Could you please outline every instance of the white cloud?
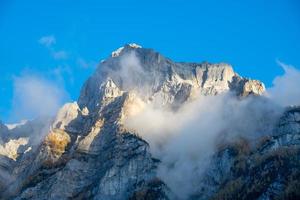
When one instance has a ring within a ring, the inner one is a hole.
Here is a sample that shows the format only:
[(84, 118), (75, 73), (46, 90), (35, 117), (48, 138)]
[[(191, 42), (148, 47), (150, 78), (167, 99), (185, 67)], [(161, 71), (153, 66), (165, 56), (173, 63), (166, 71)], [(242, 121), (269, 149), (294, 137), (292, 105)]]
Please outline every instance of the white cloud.
[[(115, 66), (120, 67), (116, 69), (115, 68), (111, 66), (106, 66), (104, 63), (103, 70), (104, 71), (106, 71), (112, 79), (116, 81), (119, 85), (120, 83), (121, 88), (128, 91), (134, 89), (139, 93), (140, 93), (144, 95), (150, 94), (148, 93), (154, 88), (151, 88), (149, 83), (153, 80), (153, 76), (155, 76), (154, 74), (150, 74), (144, 70), (141, 64), (139, 59), (134, 51), (130, 51), (132, 52), (125, 53), (124, 55), (120, 56), (118, 60), (119, 64)], [(121, 83), (117, 81), (122, 80)]]
[(23, 74), (23, 75), (15, 77), (14, 78), (13, 104), (13, 108), (11, 113), (11, 117), (17, 120), (34, 118), (38, 116), (49, 116), (54, 115), (60, 106), (69, 98), (67, 93), (60, 84), (54, 81), (48, 80), (39, 76), (30, 74)]
[(95, 69), (98, 63), (99, 62), (93, 61), (88, 61), (84, 59), (81, 57), (77, 58), (77, 62), (76, 60), (78, 66), (83, 69), (89, 69), (89, 68), (91, 69)]
[(241, 100), (237, 98), (234, 94), (229, 93), (215, 96), (199, 96), (196, 100), (188, 102), (181, 107), (178, 111), (164, 108), (158, 108), (151, 104), (145, 104), (139, 112), (125, 120), (125, 124), (128, 129), (136, 132), (149, 143), (153, 155), (162, 161), (159, 167), (158, 174), (167, 185), (181, 198), (185, 199), (188, 195), (192, 194), (197, 187), (193, 187), (193, 184), (200, 184), (202, 173), (206, 168), (212, 155), (216, 150), (218, 142), (232, 142), (241, 137), (247, 138), (254, 142), (256, 137), (271, 133), (273, 127), (281, 113), (281, 109), (274, 105), (268, 99), (257, 97), (251, 97)]
[(47, 36), (44, 36), (42, 37), (38, 40), (40, 44), (46, 47), (49, 51), (52, 57), (57, 60), (66, 59), (68, 58), (68, 53), (66, 51), (62, 50), (58, 50), (53, 46), (56, 44), (56, 40), (55, 36), (51, 35)]
[(272, 87), (267, 89), (267, 94), (272, 100), (280, 105), (284, 106), (295, 105), (300, 105), (300, 71), (294, 67), (278, 61), (278, 64), (283, 68), (284, 72), (284, 74), (280, 76), (275, 77), (273, 81), (273, 85)]
[(50, 47), (56, 43), (56, 38), (52, 35), (47, 35), (49, 36), (44, 36), (42, 37), (38, 40), (40, 44), (41, 44), (49, 48)]

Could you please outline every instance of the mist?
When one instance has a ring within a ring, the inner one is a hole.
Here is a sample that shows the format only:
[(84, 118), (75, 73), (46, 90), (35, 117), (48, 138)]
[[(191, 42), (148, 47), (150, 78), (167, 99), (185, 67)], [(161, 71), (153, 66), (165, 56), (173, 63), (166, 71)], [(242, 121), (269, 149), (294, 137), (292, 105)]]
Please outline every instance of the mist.
[(141, 96), (139, 97), (149, 97), (152, 89), (149, 83), (153, 82), (154, 77), (150, 76), (154, 76), (145, 71), (139, 59), (134, 51), (130, 51), (123, 54), (119, 56), (117, 62), (106, 64), (101, 65), (101, 70), (114, 80), (117, 84), (122, 90), (127, 91), (133, 90)]
[(130, 130), (135, 132), (148, 142), (153, 156), (161, 160), (158, 170), (158, 175), (170, 188), (180, 198), (185, 198), (195, 192), (195, 186), (199, 184), (204, 171), (208, 168), (213, 155), (217, 152), (218, 145), (224, 143), (233, 143), (242, 138), (248, 140), (250, 144), (255, 145), (259, 138), (265, 135), (271, 135), (274, 128), (286, 106), (294, 104), (299, 105), (300, 93), (299, 87), (300, 75), (299, 71), (289, 65), (281, 64), (286, 72), (282, 75), (274, 78), (273, 87), (267, 89), (266, 93), (262, 96), (250, 96), (246, 98), (239, 98), (234, 94), (230, 92), (225, 93), (214, 96), (205, 96), (199, 95), (194, 99), (188, 101), (175, 111), (166, 107), (158, 107), (152, 103), (144, 103), (140, 110), (126, 119), (125, 126)]
[(279, 76), (275, 77), (273, 81), (273, 86), (267, 89), (267, 94), (272, 100), (280, 105), (285, 106), (296, 105), (300, 105), (300, 71), (293, 66), (292, 65), (288, 65), (279, 61), (278, 62), (278, 63), (282, 68), (284, 70), (284, 74)]
[[(49, 132), (49, 128), (52, 121), (52, 117), (54, 117), (56, 113), (63, 103), (68, 100), (68, 95), (62, 86), (59, 81), (49, 80), (37, 75), (25, 73), (21, 75), (14, 77), (12, 107), (10, 115), (11, 119), (15, 121), (19, 121), (23, 119), (27, 119), (26, 123), (22, 124), (18, 124), (18, 128), (13, 128), (8, 132), (9, 136), (9, 140), (16, 139), (23, 139), (27, 141), (19, 145), (15, 144), (9, 147), (11, 152), (14, 147), (17, 152), (19, 148), (27, 146), (26, 148), (29, 149), (27, 153), (34, 153)], [(0, 177), (2, 180), (0, 183), (1, 189), (5, 188), (17, 180), (17, 177), (11, 173), (10, 169), (2, 168), (0, 166)], [(0, 155), (0, 158), (4, 164), (10, 162), (10, 159), (5, 157), (6, 153), (4, 153), (4, 156)], [(9, 191), (0, 191), (2, 197), (9, 195)]]
[(57, 111), (62, 104), (67, 101), (68, 97), (68, 93), (64, 89), (62, 85), (57, 82), (45, 79), (40, 76), (27, 74), (21, 74), (23, 75), (14, 77), (12, 107), (11, 114), (11, 118), (17, 121), (24, 119), (33, 119), (39, 116), (53, 116)]
[(193, 184), (197, 184), (203, 172), (207, 167), (212, 156), (216, 151), (218, 144), (227, 143), (232, 143), (243, 137), (250, 141), (255, 141), (257, 138), (271, 133), (276, 122), (283, 109), (264, 97), (251, 97), (241, 100), (231, 93), (226, 93), (215, 96), (203, 96), (199, 95), (197, 99), (186, 103), (179, 110), (175, 111), (168, 109), (160, 109), (150, 104), (146, 104), (140, 112), (128, 118), (126, 122), (127, 128), (136, 132), (150, 144), (150, 148), (153, 156), (161, 160), (158, 171), (158, 175), (179, 197), (184, 198), (194, 192)]

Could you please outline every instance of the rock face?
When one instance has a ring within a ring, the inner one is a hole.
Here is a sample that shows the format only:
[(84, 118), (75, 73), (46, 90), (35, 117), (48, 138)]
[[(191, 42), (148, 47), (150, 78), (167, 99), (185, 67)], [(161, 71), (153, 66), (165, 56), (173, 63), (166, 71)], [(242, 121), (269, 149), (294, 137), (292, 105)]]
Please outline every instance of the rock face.
[(16, 160), (18, 152), (19, 147), (28, 144), (28, 138), (21, 138), (17, 139), (12, 139), (8, 141), (8, 142), (3, 145), (0, 146), (0, 155), (6, 156), (11, 159)]
[(94, 111), (99, 104), (99, 99), (103, 98), (100, 90), (104, 80), (108, 78), (112, 79), (119, 88), (124, 91), (136, 90), (137, 92), (141, 93), (145, 100), (156, 101), (161, 105), (170, 104), (175, 106), (182, 103), (191, 97), (195, 92), (207, 95), (213, 95), (231, 90), (242, 96), (247, 96), (248, 94), (261, 95), (264, 91), (264, 84), (255, 80), (244, 79), (234, 72), (230, 65), (222, 63), (218, 64), (202, 63), (178, 63), (174, 62), (151, 49), (147, 49), (131, 44), (119, 49), (117, 54), (113, 54), (113, 56), (102, 62), (93, 76), (86, 82), (81, 91), (78, 103), (81, 109), (87, 107), (89, 111)]
[(5, 125), (0, 121), (0, 134), (1, 132), (0, 137), (0, 143), (1, 145), (6, 141), (8, 136), (7, 136), (9, 132), (9, 130), (7, 126)]
[[(41, 138), (43, 137), (44, 129), (49, 123), (49, 119), (45, 118), (42, 118), (31, 121), (28, 121), (17, 124), (7, 126), (3, 124), (1, 125), (0, 136), (1, 140), (0, 141), (0, 193), (1, 198), (3, 199), (7, 198), (8, 190), (7, 186), (11, 184), (15, 181), (15, 175), (19, 175), (22, 173), (14, 173), (14, 170), (25, 168), (30, 164), (30, 160), (26, 158), (34, 154), (37, 148), (40, 144)], [(24, 160), (24, 162), (21, 161)]]
[(196, 192), (190, 199), (258, 199), (262, 200), (273, 199), (298, 199), (300, 196), (299, 190), (300, 186), (299, 181), (300, 173), (299, 169), (300, 163), (300, 123), (299, 119), (300, 111), (299, 107), (292, 107), (287, 109), (279, 121), (272, 135), (263, 137), (257, 146), (253, 147), (245, 140), (241, 140), (227, 146), (216, 153), (209, 168), (200, 182), (199, 192)]
[(0, 155), (6, 156), (12, 159), (16, 160), (19, 155), (24, 153), (30, 147), (38, 145), (40, 141), (40, 137), (42, 137), (43, 128), (49, 123), (49, 119), (44, 118), (42, 119), (38, 119), (36, 120), (23, 122), (19, 124), (13, 125), (8, 125), (8, 127), (0, 122), (0, 129), (1, 133), (0, 140)]
[[(123, 129), (120, 123), (124, 110), (124, 105), (128, 99), (128, 93), (123, 93), (116, 89), (115, 85), (111, 80), (107, 80), (107, 82), (101, 86), (101, 105), (99, 108), (100, 112), (94, 113), (90, 116), (83, 115), (78, 109), (78, 116), (71, 121), (64, 120), (65, 127), (58, 126), (47, 135), (44, 142), (41, 146), (38, 154), (34, 159), (35, 170), (28, 172), (30, 175), (29, 183), (23, 183), (22, 187), (27, 188), (15, 199), (65, 199), (69, 198), (88, 199), (116, 199), (129, 198), (133, 192), (142, 188), (155, 179), (155, 170), (157, 162), (151, 156), (147, 142)], [(60, 116), (74, 116), (65, 105), (59, 113), (56, 119), (71, 119)], [(83, 127), (79, 133), (78, 126)]]
[[(173, 192), (168, 187), (157, 175), (157, 168), (160, 161), (151, 155), (147, 141), (127, 129), (124, 125), (124, 120), (145, 104), (150, 102), (160, 108), (170, 108), (176, 110), (199, 94), (204, 95), (214, 95), (227, 92), (233, 92), (238, 97), (261, 95), (265, 89), (261, 82), (240, 77), (229, 64), (191, 63), (180, 63), (174, 62), (151, 49), (147, 49), (135, 44), (128, 44), (114, 52), (111, 56), (101, 63), (96, 71), (86, 82), (82, 88), (78, 102), (70, 103), (63, 106), (51, 122), (33, 126), (32, 121), (10, 130), (0, 122), (1, 145), (10, 146), (11, 141), (18, 140), (19, 146), (0, 157), (0, 194), (2, 199), (118, 199), (175, 199)], [(219, 199), (223, 197), (227, 199), (236, 199), (240, 198), (251, 199), (270, 199), (274, 196), (291, 197), (299, 197), (294, 188), (299, 186), (297, 179), (299, 172), (296, 167), (299, 167), (299, 108), (290, 108), (283, 116), (273, 134), (268, 137), (257, 147), (249, 147), (245, 141), (225, 145), (214, 154), (210, 167), (201, 179), (195, 193), (188, 199)], [(40, 139), (36, 142), (33, 132), (44, 133), (40, 134)], [(20, 142), (21, 138), (27, 138), (27, 143)], [(17, 156), (9, 155), (14, 152), (20, 152)], [(290, 170), (285, 170), (285, 166), (291, 166)], [(257, 180), (261, 180), (261, 184), (257, 185)], [(258, 186), (258, 191), (253, 187)]]

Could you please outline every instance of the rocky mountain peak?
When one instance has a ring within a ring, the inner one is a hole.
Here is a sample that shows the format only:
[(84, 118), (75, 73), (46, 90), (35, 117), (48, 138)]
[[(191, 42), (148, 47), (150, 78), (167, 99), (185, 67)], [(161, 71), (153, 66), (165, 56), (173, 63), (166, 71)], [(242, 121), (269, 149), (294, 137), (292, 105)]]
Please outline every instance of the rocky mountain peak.
[(68, 124), (77, 117), (80, 111), (80, 110), (77, 103), (75, 102), (71, 103), (68, 103), (63, 106), (58, 112), (52, 125), (52, 128), (55, 129), (59, 129), (64, 130), (66, 129)]
[(111, 57), (117, 57), (121, 54), (123, 50), (132, 49), (141, 48), (143, 47), (135, 43), (128, 43), (130, 44), (125, 44), (124, 46), (119, 48), (111, 53)]
[[(139, 94), (141, 98), (147, 101), (164, 102), (161, 104), (175, 106), (190, 98), (195, 91), (203, 95), (214, 95), (229, 91), (235, 92), (238, 96), (257, 95), (261, 95), (264, 91), (264, 85), (260, 81), (247, 79), (239, 76), (233, 69), (231, 65), (225, 63), (213, 64), (205, 62), (201, 63), (191, 63), (175, 62), (165, 57), (152, 49), (144, 48), (135, 44), (130, 44), (123, 47), (114, 53), (115, 56), (110, 57), (100, 64), (95, 73), (87, 81), (83, 87), (78, 102), (80, 108), (86, 107), (90, 110), (94, 110), (99, 105), (99, 100), (103, 97), (111, 98), (120, 95), (122, 91), (126, 92), (133, 91)], [(104, 93), (98, 90), (104, 90), (100, 88), (105, 88)]]
[[(154, 157), (150, 150), (149, 143), (136, 132), (125, 126), (126, 120), (130, 117), (136, 116), (149, 105), (162, 110), (167, 110), (170, 117), (181, 108), (200, 96), (213, 96), (223, 93), (230, 93), (234, 99), (234, 103), (251, 95), (262, 95), (265, 89), (264, 84), (259, 81), (241, 77), (233, 69), (231, 65), (224, 63), (201, 63), (175, 62), (152, 49), (144, 48), (135, 44), (128, 44), (115, 51), (103, 62), (99, 66), (92, 76), (83, 85), (78, 102), (68, 103), (63, 106), (51, 122), (37, 126), (37, 122), (29, 122), (10, 131), (0, 122), (1, 137), (6, 130), (14, 137), (10, 143), (0, 144), (0, 150), (5, 148), (5, 159), (0, 161), (0, 176), (13, 175), (9, 185), (5, 184), (0, 179), (0, 194), (5, 194), (6, 199), (109, 199), (115, 200), (124, 199), (176, 199), (175, 194), (158, 174), (159, 166), (162, 161)], [(280, 119), (273, 133), (268, 133), (261, 138), (262, 142), (257, 145), (248, 144), (246, 139), (238, 138), (230, 143), (224, 142), (222, 148), (216, 150), (209, 161), (209, 167), (200, 170), (205, 174), (193, 184), (193, 192), (187, 199), (218, 199), (225, 197), (236, 200), (241, 195), (248, 194), (265, 200), (276, 193), (275, 186), (282, 187), (285, 175), (293, 180), (297, 178), (299, 173), (292, 170), (300, 165), (287, 155), (293, 155), (298, 153), (300, 122), (299, 107), (294, 107), (287, 110)], [(17, 143), (26, 147), (11, 150), (10, 146), (12, 142)], [(32, 138), (38, 134), (41, 141), (37, 144), (32, 142)], [(289, 163), (290, 169), (286, 170), (281, 165), (282, 161)], [(268, 172), (268, 177), (264, 177), (264, 171)], [(153, 115), (152, 110), (145, 114)], [(29, 137), (26, 141), (22, 140), (23, 137)], [(222, 132), (228, 131), (226, 126)], [(13, 155), (7, 153), (8, 148)], [(180, 121), (185, 116), (179, 116)], [(164, 129), (158, 134), (164, 134)], [(168, 167), (174, 168), (176, 164)], [(185, 131), (190, 131), (188, 126)], [(220, 121), (224, 120), (221, 115)], [(32, 148), (27, 151), (27, 147)]]
[(254, 95), (258, 96), (262, 95), (265, 91), (265, 87), (263, 83), (261, 81), (248, 79), (249, 78), (242, 78), (239, 76), (234, 76), (230, 84), (229, 85), (230, 88), (236, 92), (239, 96), (243, 96), (244, 97), (250, 95)]

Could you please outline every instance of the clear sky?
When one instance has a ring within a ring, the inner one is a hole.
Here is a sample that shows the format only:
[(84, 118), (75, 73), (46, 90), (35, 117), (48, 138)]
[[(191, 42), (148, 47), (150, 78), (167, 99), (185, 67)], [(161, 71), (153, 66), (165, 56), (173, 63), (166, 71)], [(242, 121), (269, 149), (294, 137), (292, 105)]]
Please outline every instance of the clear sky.
[(240, 75), (262, 80), (267, 86), (271, 86), (274, 77), (284, 72), (276, 63), (276, 59), (300, 68), (300, 0), (267, 0), (223, 1), (209, 0), (205, 1), (197, 0), (66, 0), (0, 0), (0, 119), (4, 121), (14, 120), (11, 116), (15, 79), (25, 73), (40, 76), (47, 80), (56, 82), (68, 92), (68, 100), (76, 100), (82, 84), (93, 71), (97, 62), (106, 57), (114, 50), (126, 43), (134, 42), (146, 47), (155, 49), (164, 55), (176, 61), (215, 62), (229, 62)]

